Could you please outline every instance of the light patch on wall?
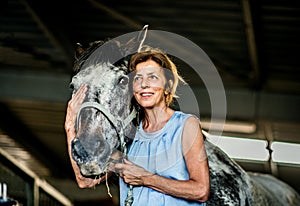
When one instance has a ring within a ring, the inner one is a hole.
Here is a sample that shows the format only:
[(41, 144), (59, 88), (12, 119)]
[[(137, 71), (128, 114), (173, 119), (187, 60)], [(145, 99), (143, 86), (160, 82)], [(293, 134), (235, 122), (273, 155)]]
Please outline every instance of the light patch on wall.
[[(237, 159), (243, 160), (265, 161), (269, 161), (269, 153), (267, 149), (267, 141), (265, 140), (254, 139), (237, 137), (221, 136), (216, 136), (210, 134), (203, 130), (203, 134), (207, 137), (209, 141), (213, 143), (219, 147), (232, 158)], [(273, 141), (271, 145), (272, 153), (272, 160), (275, 162), (295, 164), (300, 164), (300, 144), (289, 143)]]
[(283, 142), (278, 142), (274, 141), (271, 146), (272, 151), (273, 149), (272, 158), (274, 162), (290, 163), (295, 164), (300, 164), (300, 144), (287, 143)]
[(263, 161), (267, 161), (269, 158), (269, 154), (266, 148), (267, 144), (267, 141), (254, 139), (242, 138), (235, 137), (221, 136), (208, 135), (208, 140), (218, 146), (226, 153), (232, 158), (239, 159), (250, 160)]

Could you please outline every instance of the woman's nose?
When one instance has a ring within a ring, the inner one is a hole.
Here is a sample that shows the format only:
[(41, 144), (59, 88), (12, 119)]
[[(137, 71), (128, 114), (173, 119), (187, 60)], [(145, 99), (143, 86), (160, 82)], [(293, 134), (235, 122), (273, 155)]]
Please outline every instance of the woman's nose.
[(142, 89), (149, 87), (149, 81), (147, 79), (143, 79), (141, 83), (141, 88), (144, 88)]

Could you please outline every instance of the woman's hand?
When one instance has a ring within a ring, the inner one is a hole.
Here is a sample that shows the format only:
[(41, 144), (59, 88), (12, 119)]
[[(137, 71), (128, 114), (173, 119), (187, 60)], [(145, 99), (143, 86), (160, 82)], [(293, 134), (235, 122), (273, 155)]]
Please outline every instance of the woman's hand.
[(81, 85), (77, 92), (74, 94), (73, 94), (71, 99), (69, 100), (67, 109), (66, 114), (65, 125), (65, 129), (67, 134), (68, 142), (71, 142), (75, 137), (76, 136), (75, 125), (76, 120), (78, 111), (79, 111), (80, 107), (84, 100), (86, 95), (85, 94), (87, 90), (87, 85)]
[(66, 133), (68, 146), (68, 152), (71, 163), (72, 166), (74, 171), (77, 183), (80, 188), (89, 188), (93, 187), (97, 184), (99, 184), (102, 180), (103, 182), (103, 178), (99, 179), (95, 179), (83, 177), (80, 172), (80, 170), (76, 163), (72, 158), (71, 151), (71, 144), (72, 140), (76, 137), (76, 133), (75, 124), (77, 116), (79, 109), (85, 98), (87, 89), (87, 85), (81, 85), (77, 92), (73, 94), (71, 99), (69, 100), (68, 105), (66, 112), (65, 125), (64, 125)]
[(123, 178), (125, 183), (136, 186), (143, 185), (144, 185), (145, 178), (146, 178), (155, 174), (153, 174), (147, 171), (143, 168), (125, 159), (124, 162), (124, 164), (120, 163), (113, 165), (115, 172), (119, 174), (119, 176)]

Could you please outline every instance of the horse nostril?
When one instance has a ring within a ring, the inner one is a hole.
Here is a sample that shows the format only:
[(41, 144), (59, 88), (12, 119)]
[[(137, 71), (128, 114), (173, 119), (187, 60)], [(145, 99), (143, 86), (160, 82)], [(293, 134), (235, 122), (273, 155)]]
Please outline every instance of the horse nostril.
[(89, 155), (86, 151), (84, 147), (82, 145), (79, 139), (80, 138), (74, 138), (71, 143), (71, 153), (72, 157), (76, 162), (79, 165), (84, 163), (88, 161), (89, 159)]

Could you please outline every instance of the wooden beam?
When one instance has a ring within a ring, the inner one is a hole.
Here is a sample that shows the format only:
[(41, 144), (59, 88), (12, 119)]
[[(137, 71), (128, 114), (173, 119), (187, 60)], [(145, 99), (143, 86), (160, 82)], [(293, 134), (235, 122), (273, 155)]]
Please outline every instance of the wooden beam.
[(261, 74), (257, 50), (257, 45), (256, 41), (252, 15), (251, 7), (249, 1), (250, 0), (242, 0), (242, 5), (244, 21), (246, 33), (247, 42), (249, 54), (251, 65), (253, 71), (250, 77), (253, 81), (254, 86), (259, 89), (261, 86)]
[(55, 48), (59, 49), (64, 56), (66, 60), (65, 63), (70, 66), (71, 66), (72, 59), (67, 58), (69, 57), (68, 53), (64, 48), (60, 42), (59, 42), (55, 36), (48, 28), (40, 18), (31, 7), (26, 0), (21, 0), (19, 1), (23, 4), (26, 9), (26, 10), (31, 16), (33, 20), (37, 24), (39, 29), (43, 32), (45, 36)]

